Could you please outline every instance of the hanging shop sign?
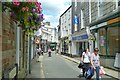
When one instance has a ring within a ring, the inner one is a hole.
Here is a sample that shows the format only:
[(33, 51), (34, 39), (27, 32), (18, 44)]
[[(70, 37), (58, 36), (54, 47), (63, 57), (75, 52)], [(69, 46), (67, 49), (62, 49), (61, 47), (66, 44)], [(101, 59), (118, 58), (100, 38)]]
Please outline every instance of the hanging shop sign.
[(37, 43), (35, 44), (39, 44), (40, 41), (38, 39), (35, 41)]
[(76, 32), (78, 28), (79, 18), (77, 16), (74, 16), (74, 27), (75, 25), (74, 29)]

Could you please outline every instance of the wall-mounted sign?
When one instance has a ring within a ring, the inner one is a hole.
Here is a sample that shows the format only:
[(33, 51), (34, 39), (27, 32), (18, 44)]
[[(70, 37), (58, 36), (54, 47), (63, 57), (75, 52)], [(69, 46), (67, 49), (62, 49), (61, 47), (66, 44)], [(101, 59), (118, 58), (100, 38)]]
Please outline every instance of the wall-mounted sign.
[(75, 25), (74, 30), (77, 31), (79, 22), (79, 18), (76, 16), (74, 16), (74, 27)]
[(34, 42), (37, 44), (39, 44), (40, 41), (38, 39)]
[(88, 39), (88, 35), (87, 34), (80, 36), (72, 37), (72, 40), (81, 40)]

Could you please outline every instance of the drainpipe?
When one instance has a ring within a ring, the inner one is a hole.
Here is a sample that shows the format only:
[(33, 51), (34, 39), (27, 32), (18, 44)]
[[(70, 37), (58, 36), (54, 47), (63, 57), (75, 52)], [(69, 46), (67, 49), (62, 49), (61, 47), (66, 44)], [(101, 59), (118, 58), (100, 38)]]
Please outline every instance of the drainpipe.
[(108, 56), (108, 37), (107, 28), (105, 28), (106, 34), (106, 59)]
[(91, 54), (93, 51), (93, 41), (89, 39), (89, 38), (91, 34), (89, 26), (86, 26), (86, 30), (88, 37), (89, 46), (90, 50), (89, 48)]
[(18, 71), (19, 69), (19, 62), (20, 50), (20, 27), (17, 27), (17, 32), (16, 39), (17, 37), (16, 42), (16, 63), (18, 66)]
[(29, 67), (28, 65), (29, 74), (31, 74), (31, 37), (29, 33), (28, 35), (28, 63)]
[(33, 59), (34, 55), (34, 49), (33, 51), (34, 47), (33, 41), (34, 39), (32, 35), (31, 40), (32, 38), (31, 43), (31, 59)]

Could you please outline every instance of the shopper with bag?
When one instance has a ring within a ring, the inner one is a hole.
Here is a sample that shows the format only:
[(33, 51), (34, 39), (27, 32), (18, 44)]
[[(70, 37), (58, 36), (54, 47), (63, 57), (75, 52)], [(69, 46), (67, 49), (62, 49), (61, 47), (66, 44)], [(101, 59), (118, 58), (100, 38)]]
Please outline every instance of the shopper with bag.
[(84, 49), (86, 50), (82, 53), (82, 56), (81, 61), (82, 61), (84, 65), (82, 69), (83, 71), (83, 78), (85, 76), (85, 72), (87, 72), (91, 65), (90, 60), (91, 62), (91, 55), (88, 49)]
[(102, 78), (102, 75), (106, 73), (105, 72), (102, 65), (101, 67), (100, 65), (100, 74), (99, 78)]
[(101, 80), (99, 79), (100, 71), (100, 61), (99, 57), (100, 59), (98, 52), (99, 51), (98, 48), (95, 48), (94, 51), (91, 56), (92, 62), (94, 66), (94, 68), (96, 72), (96, 80)]

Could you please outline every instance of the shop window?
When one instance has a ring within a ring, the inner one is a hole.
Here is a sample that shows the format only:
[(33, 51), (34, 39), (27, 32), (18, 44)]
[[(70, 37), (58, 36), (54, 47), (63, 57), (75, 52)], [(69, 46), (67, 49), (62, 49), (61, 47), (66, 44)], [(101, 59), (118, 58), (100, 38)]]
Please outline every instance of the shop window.
[(118, 53), (120, 50), (119, 46), (120, 44), (120, 34), (118, 30), (120, 30), (120, 27), (111, 27), (113, 28), (108, 28), (108, 32), (107, 30), (108, 36), (108, 55), (111, 56), (115, 56), (117, 52)]
[(100, 52), (99, 50), (100, 54), (101, 55), (106, 55), (106, 43), (105, 45), (106, 39), (106, 32), (105, 28), (102, 28), (98, 30), (99, 38), (99, 42), (98, 40), (99, 44), (99, 46)]

